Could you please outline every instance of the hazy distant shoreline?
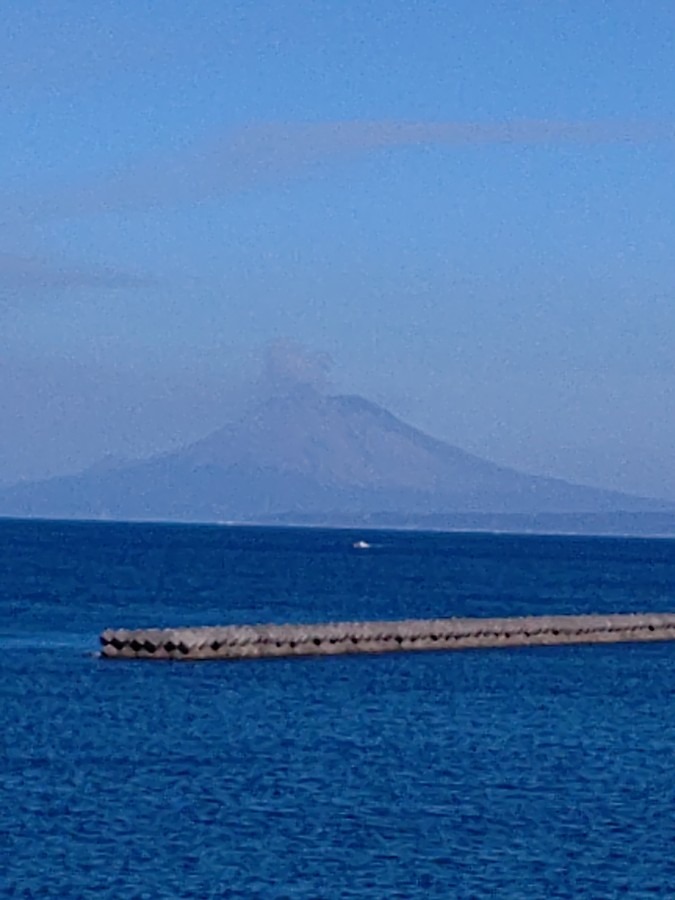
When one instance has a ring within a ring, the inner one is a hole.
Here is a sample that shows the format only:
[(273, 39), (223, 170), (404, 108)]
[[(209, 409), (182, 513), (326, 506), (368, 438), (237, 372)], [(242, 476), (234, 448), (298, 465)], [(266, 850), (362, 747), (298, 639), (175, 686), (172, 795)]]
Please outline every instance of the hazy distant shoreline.
[(95, 518), (68, 518), (32, 516), (21, 517), (0, 516), (0, 524), (17, 523), (25, 524), (108, 525), (215, 528), (318, 530), (350, 533), (380, 534), (389, 532), (419, 534), (443, 534), (528, 537), (554, 537), (659, 540), (675, 540), (675, 514), (669, 524), (669, 528), (651, 530), (646, 527), (642, 529), (622, 530), (617, 522), (613, 529), (609, 524), (603, 529), (568, 528), (541, 525), (540, 527), (512, 526), (492, 524), (460, 524), (434, 525), (426, 523), (412, 524), (342, 522), (278, 520), (220, 521), (143, 518), (128, 519), (107, 517)]

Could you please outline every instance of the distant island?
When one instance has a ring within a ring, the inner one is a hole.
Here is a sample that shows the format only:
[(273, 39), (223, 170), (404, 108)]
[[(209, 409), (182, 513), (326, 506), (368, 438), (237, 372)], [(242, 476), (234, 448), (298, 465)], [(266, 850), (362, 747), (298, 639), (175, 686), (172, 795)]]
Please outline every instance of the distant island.
[(237, 420), (185, 448), (133, 463), (108, 462), (75, 475), (0, 488), (0, 516), (81, 519), (147, 520), (536, 532), (675, 535), (675, 504), (523, 473), (488, 461), (428, 435), (400, 420), (382, 407), (359, 396), (326, 396), (308, 387), (262, 401)]

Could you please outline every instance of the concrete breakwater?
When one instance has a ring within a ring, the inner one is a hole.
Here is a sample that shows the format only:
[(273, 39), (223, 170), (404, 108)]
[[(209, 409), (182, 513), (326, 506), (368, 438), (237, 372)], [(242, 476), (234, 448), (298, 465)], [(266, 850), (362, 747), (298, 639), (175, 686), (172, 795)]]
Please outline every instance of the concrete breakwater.
[(656, 641), (675, 640), (675, 613), (661, 614), (640, 614), (540, 616), (512, 618), (458, 618), (426, 620), (355, 622), (297, 625), (268, 625), (125, 630), (108, 629), (100, 635), (101, 656), (112, 659), (182, 660), (213, 660), (404, 651), (445, 650), (546, 645)]

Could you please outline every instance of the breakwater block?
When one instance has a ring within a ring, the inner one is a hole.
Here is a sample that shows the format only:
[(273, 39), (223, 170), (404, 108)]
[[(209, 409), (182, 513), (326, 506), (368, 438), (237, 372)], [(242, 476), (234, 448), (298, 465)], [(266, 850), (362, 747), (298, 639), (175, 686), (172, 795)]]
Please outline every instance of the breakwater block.
[(457, 618), (426, 620), (356, 622), (298, 625), (267, 625), (125, 630), (109, 628), (100, 635), (101, 656), (108, 659), (178, 660), (220, 660), (248, 658), (331, 655), (350, 653), (377, 653), (399, 651), (452, 650), (543, 645), (587, 644), (675, 640), (675, 614), (635, 614), (521, 617), (517, 618)]

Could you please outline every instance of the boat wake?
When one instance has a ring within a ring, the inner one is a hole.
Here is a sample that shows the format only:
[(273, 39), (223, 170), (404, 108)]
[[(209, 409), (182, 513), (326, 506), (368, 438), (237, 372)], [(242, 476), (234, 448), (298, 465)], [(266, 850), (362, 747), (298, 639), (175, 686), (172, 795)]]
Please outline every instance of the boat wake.
[(90, 633), (83, 634), (79, 633), (57, 632), (23, 633), (0, 633), (0, 651), (11, 651), (60, 650), (68, 650), (85, 652), (97, 649), (97, 636)]

